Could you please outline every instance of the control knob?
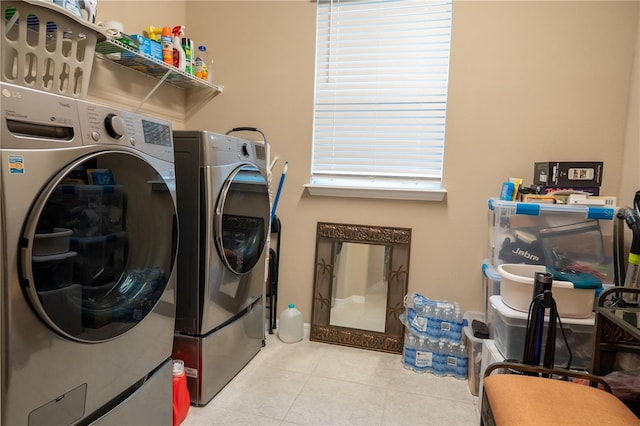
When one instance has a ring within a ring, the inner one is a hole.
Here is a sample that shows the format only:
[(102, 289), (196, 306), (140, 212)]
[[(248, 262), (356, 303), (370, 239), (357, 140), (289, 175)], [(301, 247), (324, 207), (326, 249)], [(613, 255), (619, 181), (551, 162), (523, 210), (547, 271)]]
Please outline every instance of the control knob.
[(115, 114), (111, 113), (106, 116), (104, 122), (107, 133), (114, 139), (119, 139), (123, 137), (125, 133), (125, 124), (123, 119)]

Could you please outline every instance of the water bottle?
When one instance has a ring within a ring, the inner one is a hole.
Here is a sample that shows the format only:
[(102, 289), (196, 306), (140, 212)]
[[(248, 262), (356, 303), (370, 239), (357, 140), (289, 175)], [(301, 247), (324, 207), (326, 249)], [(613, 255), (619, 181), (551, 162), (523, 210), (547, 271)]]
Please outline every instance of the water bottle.
[(460, 342), (462, 338), (463, 326), (464, 326), (463, 322), (463, 318), (460, 309), (460, 305), (456, 302), (454, 305), (453, 322), (452, 320), (454, 342)]
[(432, 374), (434, 368), (433, 364), (434, 360), (434, 349), (433, 342), (427, 338), (423, 338), (422, 344), (419, 353), (416, 357), (416, 365), (422, 368), (422, 372), (431, 372)]
[(443, 340), (436, 343), (434, 341), (435, 352), (433, 355), (433, 373), (438, 376), (442, 376), (445, 375), (446, 367), (446, 355)]
[(418, 335), (426, 335), (428, 323), (427, 322), (427, 318), (421, 315), (413, 308), (407, 308), (408, 315), (408, 319), (410, 326), (411, 330)]
[(403, 353), (403, 366), (410, 370), (415, 371), (416, 359), (416, 337), (411, 333), (407, 331), (405, 333)]
[(440, 307), (436, 305), (431, 308), (430, 316), (427, 321), (427, 334), (430, 339), (435, 341), (439, 340), (440, 330), (441, 325), (440, 312)]
[(416, 350), (415, 371), (422, 373), (426, 372), (431, 368), (432, 362), (432, 354), (428, 350), (427, 341), (429, 340), (424, 337), (418, 337), (418, 342), (416, 346)]
[(304, 326), (302, 314), (299, 310), (296, 309), (294, 304), (289, 304), (288, 308), (281, 312), (278, 327), (278, 335), (281, 340), (286, 343), (294, 343), (302, 340), (304, 332)]
[(468, 355), (466, 345), (463, 343), (458, 346), (457, 365), (455, 377), (459, 379), (466, 379), (468, 372), (468, 360), (469, 362)]
[(442, 320), (440, 324), (440, 338), (446, 341), (451, 341), (451, 329), (452, 311), (448, 303), (441, 311), (441, 318)]
[(446, 368), (446, 375), (455, 377), (457, 372), (458, 366), (458, 351), (459, 345), (455, 345), (448, 342), (446, 344), (447, 355)]

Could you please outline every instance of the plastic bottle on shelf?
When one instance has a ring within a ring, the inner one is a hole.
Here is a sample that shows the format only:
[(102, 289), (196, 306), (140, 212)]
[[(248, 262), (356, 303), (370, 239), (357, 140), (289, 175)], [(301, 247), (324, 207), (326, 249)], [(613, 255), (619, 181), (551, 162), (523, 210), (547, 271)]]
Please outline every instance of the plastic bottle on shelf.
[(162, 58), (163, 62), (169, 65), (173, 65), (173, 43), (171, 27), (162, 27), (161, 43), (162, 53)]
[(213, 59), (208, 50), (207, 53), (206, 60), (205, 64), (207, 69), (207, 80), (210, 84), (214, 82), (214, 68)]
[(211, 83), (213, 83), (213, 63), (208, 54), (206, 46), (202, 45), (199, 45), (197, 55), (195, 59), (195, 76)]
[(196, 53), (195, 48), (195, 44), (193, 40), (189, 38), (189, 43), (191, 55), (190, 58), (190, 63), (191, 75), (195, 75), (195, 57)]
[(206, 76), (203, 78), (203, 70), (205, 73), (207, 72), (205, 63), (204, 62), (206, 54), (206, 46), (199, 45), (197, 53), (196, 51), (195, 63), (194, 76), (197, 78), (206, 80)]
[(173, 28), (173, 40), (172, 44), (173, 60), (173, 65), (181, 71), (187, 72), (186, 65), (187, 64), (186, 53), (181, 44), (180, 34), (181, 35), (183, 31), (182, 26), (177, 26)]
[(180, 26), (180, 37), (179, 41), (183, 50), (185, 54), (185, 66), (184, 71), (188, 74), (193, 75), (194, 71), (192, 68), (192, 57), (193, 53), (191, 46), (192, 46), (192, 42), (189, 38), (185, 36), (184, 30), (184, 26)]
[(294, 343), (302, 340), (303, 336), (304, 328), (302, 313), (296, 309), (294, 304), (289, 304), (288, 308), (282, 311), (280, 317), (278, 328), (278, 335), (281, 340), (286, 343)]

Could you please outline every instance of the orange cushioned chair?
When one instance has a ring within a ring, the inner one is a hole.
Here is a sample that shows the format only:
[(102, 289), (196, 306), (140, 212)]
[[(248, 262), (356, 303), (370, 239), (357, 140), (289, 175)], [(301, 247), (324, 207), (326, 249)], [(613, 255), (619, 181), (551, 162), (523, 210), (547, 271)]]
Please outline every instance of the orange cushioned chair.
[[(481, 425), (545, 425), (614, 425), (618, 426), (640, 425), (640, 421), (627, 406), (612, 394), (609, 386), (602, 378), (585, 373), (557, 368), (550, 369), (542, 367), (510, 362), (500, 362), (489, 365), (484, 374), (483, 393), (481, 413)], [(604, 390), (597, 387), (570, 381), (547, 378), (542, 375), (558, 376), (583, 380), (602, 386)], [(498, 370), (521, 374), (492, 374)], [(535, 373), (535, 375), (527, 375), (521, 373)]]

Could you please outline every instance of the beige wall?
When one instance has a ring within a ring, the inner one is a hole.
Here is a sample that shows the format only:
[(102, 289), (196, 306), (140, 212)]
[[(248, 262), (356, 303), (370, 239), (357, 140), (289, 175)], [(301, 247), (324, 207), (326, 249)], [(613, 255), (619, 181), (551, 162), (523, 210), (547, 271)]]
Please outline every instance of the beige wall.
[[(635, 51), (635, 57), (631, 77), (631, 84), (629, 94), (629, 99), (623, 161), (622, 168), (623, 172), (623, 176), (620, 187), (620, 193), (623, 198), (620, 205), (630, 205), (636, 191), (640, 190), (640, 26), (637, 32)], [(638, 14), (640, 18), (640, 10)]]
[[(157, 116), (164, 119), (171, 121), (175, 129), (182, 129), (185, 118), (185, 92), (181, 89), (164, 84), (140, 107), (141, 102), (156, 85), (157, 80), (141, 73), (133, 72), (114, 63), (100, 59), (96, 59), (93, 66), (88, 98), (97, 101), (119, 106), (131, 110), (136, 110), (139, 106), (139, 112)], [(97, 21), (115, 20), (123, 23), (125, 33), (130, 34), (142, 33), (147, 25), (152, 25), (157, 27), (179, 25), (186, 22), (186, 9), (184, 1), (154, 1), (148, 0), (124, 1), (100, 0), (98, 4)]]
[[(187, 118), (185, 126), (223, 132), (240, 125), (255, 126), (266, 132), (273, 156), (281, 158), (274, 168), (274, 179), (278, 179), (285, 159), (290, 163), (278, 210), (283, 225), (279, 283), (280, 310), (292, 302), (303, 312), (306, 323), (310, 320), (316, 223), (320, 221), (413, 228), (409, 289), (430, 297), (461, 302), (462, 310), (482, 310), (480, 262), (487, 256), (487, 199), (498, 194), (501, 182), (509, 177), (521, 177), (531, 184), (533, 162), (553, 160), (601, 160), (605, 162), (602, 192), (628, 199), (640, 184), (638, 173), (638, 64), (631, 75), (637, 44), (638, 1), (616, 2), (526, 2), (456, 1), (454, 13), (444, 176), (447, 195), (444, 203), (311, 197), (302, 189), (309, 177), (311, 147), (314, 69), (315, 5), (314, 1), (186, 1), (185, 12), (188, 35), (211, 49), (215, 62), (216, 83), (225, 85), (225, 92)], [(153, 19), (146, 13), (133, 20), (143, 27)], [(623, 155), (636, 157), (622, 171)], [(124, 11), (138, 2), (127, 2), (116, 10)], [(174, 3), (160, 2), (157, 7), (178, 8)], [(108, 10), (111, 2), (99, 3), (100, 12)]]

